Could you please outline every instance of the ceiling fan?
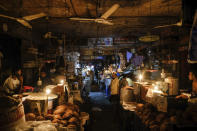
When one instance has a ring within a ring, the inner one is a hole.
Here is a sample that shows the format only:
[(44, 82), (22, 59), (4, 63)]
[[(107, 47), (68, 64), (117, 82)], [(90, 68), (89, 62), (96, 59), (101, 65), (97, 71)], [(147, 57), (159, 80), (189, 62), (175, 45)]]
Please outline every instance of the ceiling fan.
[(176, 26), (180, 27), (184, 24), (183, 23), (181, 19), (180, 21), (174, 24), (164, 25), (154, 27), (154, 29), (168, 27), (172, 26)]
[(43, 17), (47, 16), (46, 15), (46, 14), (42, 12), (42, 13), (32, 15), (21, 17), (23, 18), (17, 18), (9, 16), (8, 16), (1, 14), (0, 13), (0, 17), (7, 18), (13, 20), (15, 20), (24, 26), (31, 29), (32, 27), (29, 23), (29, 21)]
[(103, 24), (109, 25), (113, 25), (113, 23), (109, 20), (106, 19), (115, 12), (120, 6), (119, 4), (113, 4), (115, 5), (111, 6), (111, 8), (106, 11), (101, 17), (93, 19), (87, 18), (70, 18), (70, 20), (74, 20), (82, 22), (89, 21), (90, 21)]
[(139, 40), (143, 42), (152, 42), (157, 41), (161, 38), (157, 35), (151, 35), (150, 34), (143, 36), (139, 37)]
[(45, 33), (43, 37), (46, 39), (48, 39), (52, 38), (57, 39), (57, 37), (52, 35), (52, 32), (47, 32), (46, 35)]

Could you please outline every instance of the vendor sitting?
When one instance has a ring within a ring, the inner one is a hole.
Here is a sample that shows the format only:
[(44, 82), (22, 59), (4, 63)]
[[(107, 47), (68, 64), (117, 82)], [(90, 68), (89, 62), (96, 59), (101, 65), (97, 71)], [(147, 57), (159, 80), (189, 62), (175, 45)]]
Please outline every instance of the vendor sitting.
[(189, 73), (189, 80), (192, 80), (192, 91), (190, 95), (184, 94), (182, 94), (176, 97), (177, 98), (183, 98), (188, 99), (188, 98), (192, 99), (193, 98), (197, 98), (197, 64), (193, 64), (192, 67), (193, 67)]
[(43, 88), (48, 85), (52, 84), (52, 81), (49, 75), (48, 74), (46, 69), (45, 68), (41, 69), (41, 71), (40, 78), (42, 82), (42, 88)]
[(52, 78), (52, 82), (55, 84), (60, 84), (62, 80), (66, 81), (65, 71), (64, 67), (58, 66), (56, 67), (56, 71)]
[(1, 90), (1, 92), (6, 93), (4, 94), (9, 95), (18, 94), (20, 92), (21, 88), (21, 84), (20, 80), (17, 76), (19, 75), (17, 74), (19, 69), (14, 69), (12, 72), (12, 73), (5, 81)]

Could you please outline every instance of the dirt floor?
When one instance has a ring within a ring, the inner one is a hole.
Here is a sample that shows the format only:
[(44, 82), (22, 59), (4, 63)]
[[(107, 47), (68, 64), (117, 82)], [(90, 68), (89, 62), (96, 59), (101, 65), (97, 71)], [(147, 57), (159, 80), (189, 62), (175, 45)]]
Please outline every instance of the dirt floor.
[(120, 131), (120, 124), (119, 120), (115, 119), (116, 118), (118, 117), (114, 116), (113, 117), (112, 110), (112, 106), (109, 100), (106, 98), (104, 93), (102, 92), (96, 91), (98, 92), (90, 92), (89, 95), (88, 99), (86, 99), (84, 104), (81, 105), (81, 110), (84, 111), (88, 112), (90, 116), (90, 120), (88, 122), (86, 128), (85, 126), (85, 131)]

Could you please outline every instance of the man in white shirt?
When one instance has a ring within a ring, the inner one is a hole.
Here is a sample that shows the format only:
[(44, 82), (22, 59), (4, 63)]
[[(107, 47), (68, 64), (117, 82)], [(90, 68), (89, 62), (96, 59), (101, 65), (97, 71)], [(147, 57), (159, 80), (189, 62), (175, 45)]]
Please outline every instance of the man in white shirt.
[(16, 75), (17, 72), (13, 72), (12, 75), (9, 76), (5, 81), (2, 88), (1, 87), (1, 91), (8, 95), (10, 95), (17, 94), (20, 90), (21, 89), (20, 85), (20, 81), (17, 77), (17, 73)]
[(105, 71), (104, 69), (104, 73), (105, 81), (104, 79), (105, 84), (106, 96), (109, 97), (110, 95), (109, 87), (111, 83), (111, 73), (107, 68)]

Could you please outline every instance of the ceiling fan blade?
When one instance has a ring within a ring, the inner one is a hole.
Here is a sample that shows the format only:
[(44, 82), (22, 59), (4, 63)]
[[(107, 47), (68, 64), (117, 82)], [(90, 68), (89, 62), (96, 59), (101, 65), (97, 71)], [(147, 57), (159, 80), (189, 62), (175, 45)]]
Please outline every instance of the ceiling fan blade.
[(42, 12), (42, 13), (31, 15), (22, 17), (24, 18), (22, 19), (29, 21), (43, 17), (48, 16), (46, 14)]
[(26, 21), (22, 19), (19, 18), (15, 20), (17, 21), (22, 24), (22, 25), (31, 29), (32, 29), (32, 26)]
[(114, 25), (114, 23), (107, 21), (102, 24), (113, 25)]
[(101, 18), (106, 19), (116, 11), (120, 6), (119, 4), (114, 4), (111, 8), (106, 11), (101, 17)]
[(88, 23), (93, 22), (95, 21), (78, 21), (82, 23)]
[(95, 20), (95, 22), (108, 25), (113, 25), (115, 24), (111, 22), (104, 19), (100, 20), (98, 19), (99, 20)]
[(167, 27), (174, 26), (174, 24), (170, 24), (172, 25), (166, 25), (158, 26), (154, 27), (154, 29)]
[(16, 18), (4, 15), (0, 14), (0, 17), (2, 17), (10, 19), (15, 20), (25, 26), (25, 27), (32, 28), (32, 26), (26, 21), (22, 19), (18, 18)]
[(0, 17), (6, 18), (14, 20), (18, 19), (17, 18), (12, 17), (0, 14)]
[(95, 19), (82, 18), (68, 18), (71, 20), (84, 21), (95, 21)]
[(177, 22), (176, 25), (178, 26), (182, 26), (183, 25), (182, 18), (181, 21)]
[(172, 24), (159, 26), (153, 27), (156, 29), (157, 28), (161, 28), (173, 26), (177, 26), (181, 27), (182, 25), (182, 20), (176, 23), (177, 24)]

